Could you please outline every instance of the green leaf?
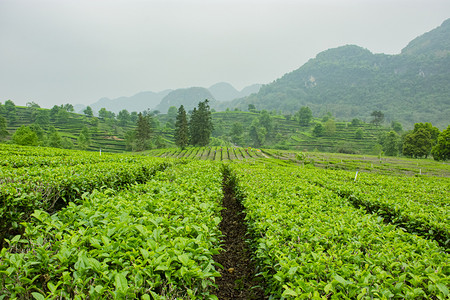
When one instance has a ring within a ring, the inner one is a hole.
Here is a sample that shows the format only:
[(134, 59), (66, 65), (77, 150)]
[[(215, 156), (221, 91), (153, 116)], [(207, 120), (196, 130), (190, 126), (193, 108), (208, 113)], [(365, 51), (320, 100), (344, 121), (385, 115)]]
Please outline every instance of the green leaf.
[(45, 300), (45, 297), (41, 294), (37, 292), (33, 292), (32, 295), (34, 298), (34, 299), (39, 300)]
[(326, 293), (330, 293), (328, 292), (333, 291), (333, 286), (331, 282), (330, 282), (325, 286), (324, 290)]
[(144, 300), (150, 300), (150, 296), (147, 294), (143, 295), (142, 295), (141, 299)]
[(289, 295), (290, 296), (294, 296), (294, 297), (298, 296), (298, 293), (297, 293), (293, 290), (289, 288), (288, 287), (287, 285), (283, 285), (283, 288), (285, 288), (285, 290), (282, 295), (282, 297), (285, 297)]
[(48, 289), (53, 293), (54, 293), (57, 287), (51, 282), (49, 281), (47, 284)]
[(336, 280), (340, 283), (344, 285), (345, 286), (351, 283), (352, 282), (350, 282), (346, 280), (342, 277), (338, 275), (335, 275), (334, 278)]
[(188, 265), (189, 261), (189, 257), (185, 252), (184, 254), (178, 255), (178, 258), (183, 265)]
[(439, 290), (446, 296), (450, 295), (449, 294), (449, 291), (447, 287), (443, 284), (442, 283), (438, 283), (436, 284)]
[(124, 273), (117, 273), (115, 276), (115, 284), (116, 290), (118, 290), (124, 292), (128, 289), (128, 283), (126, 277), (122, 274)]

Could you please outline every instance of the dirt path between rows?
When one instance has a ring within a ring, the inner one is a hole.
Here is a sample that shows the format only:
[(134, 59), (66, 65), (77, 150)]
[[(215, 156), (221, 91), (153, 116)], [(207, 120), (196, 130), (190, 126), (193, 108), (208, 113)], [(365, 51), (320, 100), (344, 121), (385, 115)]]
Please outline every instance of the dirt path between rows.
[(269, 299), (264, 294), (263, 288), (261, 287), (262, 283), (260, 278), (255, 278), (255, 269), (250, 257), (250, 251), (245, 241), (247, 229), (245, 223), (245, 217), (242, 204), (236, 200), (232, 187), (226, 184), (227, 180), (225, 175), (224, 182), (224, 194), (222, 216), (222, 220), (219, 227), (223, 235), (223, 251), (214, 257), (214, 260), (222, 265), (224, 269), (220, 271), (221, 277), (215, 279), (218, 286), (218, 290), (216, 294), (219, 300), (244, 299)]

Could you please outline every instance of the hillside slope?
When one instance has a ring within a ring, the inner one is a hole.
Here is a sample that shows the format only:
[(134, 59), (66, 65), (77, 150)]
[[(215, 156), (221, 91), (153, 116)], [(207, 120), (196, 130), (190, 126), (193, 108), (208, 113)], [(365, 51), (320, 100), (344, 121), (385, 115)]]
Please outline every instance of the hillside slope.
[(388, 122), (393, 120), (400, 121), (409, 129), (417, 122), (430, 122), (441, 129), (447, 126), (450, 113), (450, 37), (450, 20), (447, 20), (439, 27), (415, 39), (398, 55), (373, 54), (369, 50), (353, 45), (348, 45), (324, 51), (298, 69), (285, 75), (270, 84), (263, 86), (257, 94), (228, 103), (228, 107), (246, 109), (251, 102), (259, 109), (290, 111), (295, 111), (304, 106), (309, 106), (316, 117), (330, 112), (339, 119), (351, 120), (353, 118), (358, 118), (368, 121), (373, 110), (381, 110), (385, 115)]

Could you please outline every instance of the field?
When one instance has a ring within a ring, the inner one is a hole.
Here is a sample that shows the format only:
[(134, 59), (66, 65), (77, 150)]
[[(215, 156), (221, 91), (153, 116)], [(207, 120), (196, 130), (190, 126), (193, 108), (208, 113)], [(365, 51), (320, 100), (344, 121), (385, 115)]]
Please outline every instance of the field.
[(306, 153), (233, 147), (214, 147), (153, 150), (142, 155), (116, 154), (0, 145), (0, 243), (0, 299), (320, 299), (448, 299), (450, 282), (450, 165), (426, 160), (389, 159), (378, 157)]

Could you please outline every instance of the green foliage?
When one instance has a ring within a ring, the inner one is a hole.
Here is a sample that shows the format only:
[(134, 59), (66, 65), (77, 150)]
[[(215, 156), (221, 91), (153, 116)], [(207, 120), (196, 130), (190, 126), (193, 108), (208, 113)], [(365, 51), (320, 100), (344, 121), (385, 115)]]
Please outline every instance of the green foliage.
[(120, 126), (124, 126), (127, 125), (130, 120), (130, 113), (125, 109), (124, 109), (120, 111), (117, 117), (117, 119), (119, 123)]
[(299, 110), (298, 115), (300, 126), (309, 126), (310, 123), (312, 119), (312, 112), (310, 108), (306, 106), (304, 106)]
[(352, 126), (359, 126), (363, 124), (364, 123), (360, 120), (356, 118), (353, 118), (351, 122)]
[(402, 152), (405, 156), (417, 158), (424, 157), (428, 156), (432, 147), (432, 141), (430, 132), (423, 128), (421, 128), (405, 136), (403, 144)]
[(39, 142), (38, 138), (35, 132), (28, 126), (22, 125), (21, 127), (17, 129), (15, 133), (13, 134), (12, 139), (13, 143), (14, 143), (18, 145), (29, 146), (37, 146)]
[(414, 124), (414, 127), (413, 132), (417, 132), (420, 129), (424, 129), (424, 130), (429, 132), (431, 140), (433, 141), (433, 143), (435, 142), (440, 133), (440, 130), (436, 127), (434, 127), (431, 123), (427, 122), (425, 123), (418, 123)]
[[(239, 164), (233, 166), (237, 179), (237, 194), (246, 211), (246, 220), (249, 225), (250, 235), (255, 237), (253, 244), (255, 261), (267, 287), (266, 292), (274, 298), (314, 299), (330, 298), (370, 299), (382, 295), (386, 297), (411, 298), (419, 297), (444, 299), (448, 294), (447, 284), (449, 279), (447, 271), (449, 256), (435, 243), (386, 223), (382, 216), (365, 212), (343, 195), (337, 193), (347, 187), (354, 190), (347, 193), (357, 193), (370, 203), (385, 195), (381, 201), (388, 200), (390, 204), (378, 206), (390, 210), (406, 209), (405, 216), (400, 218), (410, 226), (412, 231), (423, 228), (425, 232), (434, 231), (433, 222), (418, 224), (424, 209), (429, 213), (428, 217), (438, 220), (443, 215), (433, 215), (434, 207), (442, 207), (442, 187), (438, 184), (428, 187), (429, 181), (422, 183), (414, 178), (406, 178), (396, 185), (398, 177), (392, 177), (393, 188), (403, 190), (402, 184), (407, 183), (409, 188), (426, 189), (426, 193), (432, 193), (436, 206), (428, 206), (427, 201), (418, 203), (413, 209), (408, 210), (410, 193), (391, 196), (391, 190), (387, 193), (385, 184), (380, 190), (379, 181), (371, 182), (370, 178), (360, 186), (354, 182), (355, 172), (339, 172), (309, 168), (287, 167)], [(422, 194), (415, 199), (420, 201)]]
[(325, 122), (324, 127), (324, 131), (327, 136), (331, 136), (335, 135), (336, 131), (336, 123), (333, 119), (329, 119)]
[(135, 145), (135, 150), (137, 151), (141, 151), (145, 150), (149, 148), (149, 143), (151, 136), (152, 132), (151, 127), (151, 118), (149, 114), (145, 116), (141, 113), (138, 114), (138, 119), (135, 131), (135, 141), (134, 139)]
[(17, 118), (17, 112), (16, 107), (13, 101), (9, 100), (6, 100), (4, 106), (5, 112), (9, 122), (11, 123), (15, 123)]
[(4, 140), (9, 134), (7, 130), (7, 123), (6, 119), (2, 116), (0, 114), (0, 141)]
[(104, 108), (101, 108), (98, 113), (99, 117), (105, 119), (111, 119), (111, 120), (115, 118), (115, 114), (113, 112), (109, 111)]
[(355, 138), (360, 140), (363, 139), (364, 135), (364, 133), (362, 129), (360, 128), (358, 128), (355, 132)]
[(260, 147), (264, 144), (266, 137), (267, 133), (267, 129), (263, 126), (260, 123), (258, 119), (254, 119), (250, 127), (249, 134), (250, 137), (252, 141), (254, 147)]
[(399, 133), (403, 131), (403, 128), (401, 123), (396, 121), (392, 121), (391, 123), (391, 127), (395, 132)]
[(392, 156), (397, 156), (398, 154), (399, 147), (400, 141), (400, 137), (395, 131), (391, 131), (383, 134), (380, 139), (380, 143), (385, 154), (385, 155)]
[(314, 136), (319, 137), (324, 135), (325, 131), (325, 129), (323, 125), (321, 125), (323, 124), (319, 122), (317, 123), (316, 124), (313, 130), (313, 132)]
[(439, 136), (438, 136), (436, 145), (432, 148), (432, 154), (434, 159), (439, 161), (442, 160), (449, 160), (450, 158), (450, 124), (446, 129), (442, 131)]
[(174, 133), (175, 140), (175, 144), (183, 149), (189, 144), (189, 126), (188, 124), (186, 112), (182, 104), (178, 109), (178, 113), (176, 117), (175, 128), (175, 135)]
[(87, 106), (83, 111), (84, 114), (88, 117), (92, 117), (94, 116), (92, 108), (89, 106)]
[(210, 108), (209, 106), (209, 102), (207, 99), (202, 102), (198, 102), (198, 109), (194, 108), (193, 112), (192, 112), (189, 124), (190, 140), (191, 145), (205, 146), (209, 144), (211, 134), (213, 130), (213, 126)]
[(62, 148), (62, 139), (60, 135), (57, 130), (53, 127), (50, 127), (49, 133), (48, 136), (48, 146), (51, 147), (58, 148)]
[(270, 114), (265, 110), (262, 110), (259, 117), (259, 124), (265, 128), (267, 132), (267, 134), (269, 134), (271, 133), (273, 128), (272, 121)]
[[(57, 213), (51, 215), (41, 210), (35, 210), (29, 223), (25, 223), (24, 238), (18, 236), (8, 240), (8, 249), (4, 248), (0, 254), (0, 293), (10, 298), (20, 297), (67, 298), (138, 298), (142, 294), (144, 299), (149, 299), (148, 294), (154, 299), (215, 299), (212, 294), (214, 278), (220, 275), (215, 269), (212, 256), (218, 253), (220, 244), (218, 225), (220, 221), (221, 178), (218, 166), (207, 162), (192, 162), (181, 164), (155, 176), (146, 184), (136, 184), (121, 192), (115, 187), (86, 193), (76, 203), (72, 203)], [(140, 158), (137, 171), (151, 163), (157, 163), (156, 159)], [(135, 169), (125, 173), (114, 175), (118, 178), (133, 176)], [(13, 249), (21, 249), (19, 254)], [(34, 280), (40, 277), (44, 280)]]
[(91, 136), (89, 132), (89, 130), (85, 125), (78, 136), (78, 146), (81, 150), (85, 150), (89, 147), (91, 140)]
[(373, 118), (371, 121), (371, 123), (375, 124), (376, 126), (380, 126), (382, 122), (383, 124), (384, 118), (384, 114), (380, 111), (373, 111), (371, 114), (371, 115)]

